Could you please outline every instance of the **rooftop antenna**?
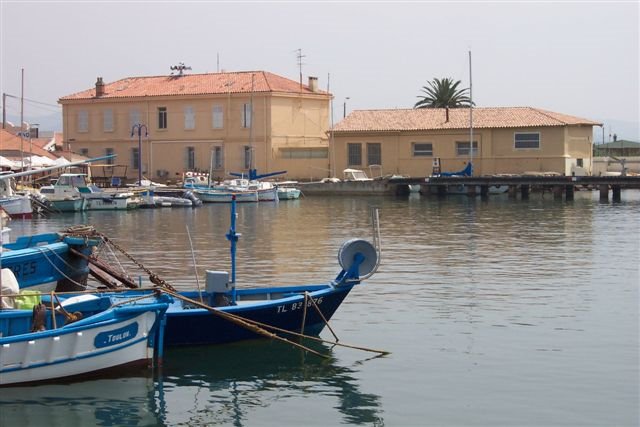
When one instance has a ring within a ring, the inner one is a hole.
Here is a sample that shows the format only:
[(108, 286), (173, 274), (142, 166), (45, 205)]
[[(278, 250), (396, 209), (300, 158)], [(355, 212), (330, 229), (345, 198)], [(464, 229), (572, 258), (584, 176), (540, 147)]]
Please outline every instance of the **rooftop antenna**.
[(307, 56), (302, 54), (302, 50), (301, 48), (296, 50), (296, 54), (298, 66), (299, 68), (299, 73), (300, 89), (302, 92), (302, 85), (303, 87), (302, 80), (303, 77), (302, 72), (302, 66), (303, 64), (302, 59)]
[[(174, 66), (170, 66), (170, 69), (173, 71), (178, 71), (178, 76), (182, 76), (185, 69), (186, 70), (190, 70), (193, 69), (189, 66), (184, 66), (186, 65), (182, 62), (178, 63), (180, 64)], [(173, 75), (173, 72), (170, 74)]]

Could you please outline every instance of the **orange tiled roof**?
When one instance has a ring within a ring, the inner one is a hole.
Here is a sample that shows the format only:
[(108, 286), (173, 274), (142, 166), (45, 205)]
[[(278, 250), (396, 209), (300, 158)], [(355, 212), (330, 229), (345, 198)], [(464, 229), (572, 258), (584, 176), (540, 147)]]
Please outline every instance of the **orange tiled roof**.
[[(274, 92), (316, 94), (328, 94), (320, 90), (313, 92), (305, 85), (300, 86), (300, 83), (265, 71), (243, 72), (212, 73), (204, 74), (188, 74), (168, 76), (134, 77), (125, 78), (112, 83), (105, 83), (102, 99), (186, 95), (202, 95), (236, 93), (250, 93), (252, 89), (252, 75), (254, 76), (253, 89), (254, 93)], [(95, 98), (96, 93), (95, 86), (93, 88), (63, 97), (59, 101), (90, 99)]]
[(28, 155), (31, 149), (33, 155), (36, 155), (50, 158), (55, 160), (57, 157), (50, 152), (42, 148), (35, 143), (36, 139), (33, 139), (30, 143), (29, 139), (20, 140), (21, 138), (3, 129), (0, 129), (0, 153), (5, 152), (5, 153), (9, 152), (20, 153), (21, 151)]
[[(468, 108), (461, 108), (449, 109), (449, 120), (446, 122), (446, 109), (430, 109), (426, 109), (364, 110), (355, 110), (333, 128), (335, 132), (353, 132), (372, 131), (376, 132), (393, 131), (405, 131), (469, 129), (470, 116)], [(576, 125), (589, 125), (594, 126), (602, 124), (590, 120), (530, 107), (490, 107), (490, 108), (473, 108), (473, 128), (505, 128), (538, 127)]]

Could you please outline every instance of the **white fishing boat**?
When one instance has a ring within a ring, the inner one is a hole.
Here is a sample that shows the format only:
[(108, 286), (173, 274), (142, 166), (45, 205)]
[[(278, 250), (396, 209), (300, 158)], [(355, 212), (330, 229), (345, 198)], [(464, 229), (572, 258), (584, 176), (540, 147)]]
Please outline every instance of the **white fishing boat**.
[(30, 196), (27, 194), (19, 194), (14, 190), (15, 182), (15, 178), (3, 177), (0, 176), (0, 205), (12, 218), (23, 218), (27, 219), (32, 217), (33, 208)]
[(124, 210), (133, 209), (139, 207), (141, 200), (134, 192), (128, 191), (105, 191), (90, 183), (87, 179), (87, 175), (78, 173), (67, 173), (61, 175), (53, 185), (43, 186), (40, 190), (40, 194), (44, 196), (50, 203), (53, 208), (59, 211), (106, 210)]
[(276, 183), (278, 196), (278, 200), (292, 200), (300, 198), (301, 190), (296, 187), (298, 183), (297, 181), (284, 181)]
[[(116, 304), (107, 298), (90, 295), (84, 295), (66, 300), (63, 307), (47, 313), (47, 305), (40, 303), (35, 305), (33, 309), (6, 309), (0, 311), (0, 386), (48, 381), (100, 373), (129, 365), (147, 364), (156, 357), (160, 357), (162, 349), (158, 344), (162, 342), (163, 324), (160, 320), (163, 316), (171, 299), (165, 295), (149, 294), (149, 298), (121, 300)], [(85, 313), (84, 318), (77, 313)]]

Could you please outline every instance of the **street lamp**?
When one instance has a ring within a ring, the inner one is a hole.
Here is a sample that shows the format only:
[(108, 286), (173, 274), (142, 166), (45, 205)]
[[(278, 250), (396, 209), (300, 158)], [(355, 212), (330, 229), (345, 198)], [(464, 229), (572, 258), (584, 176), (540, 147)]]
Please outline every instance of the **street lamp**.
[(346, 116), (346, 107), (347, 103), (346, 101), (350, 99), (350, 97), (346, 97), (344, 102), (343, 105), (343, 118), (347, 117)]
[(148, 133), (147, 126), (144, 124), (136, 123), (138, 124), (133, 125), (131, 132), (131, 137), (133, 137), (137, 131), (138, 139), (138, 185), (141, 186), (142, 184), (142, 152), (141, 145), (142, 129), (144, 129), (145, 137), (148, 137)]

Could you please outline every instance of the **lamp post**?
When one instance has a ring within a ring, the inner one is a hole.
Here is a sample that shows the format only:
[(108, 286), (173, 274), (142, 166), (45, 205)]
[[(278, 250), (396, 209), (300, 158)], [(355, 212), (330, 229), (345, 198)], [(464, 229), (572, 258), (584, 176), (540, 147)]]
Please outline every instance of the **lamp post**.
[(351, 97), (345, 97), (345, 100), (343, 104), (343, 118), (347, 117), (346, 116), (346, 110), (347, 100), (351, 99), (349, 98)]
[(138, 124), (133, 125), (131, 132), (131, 137), (133, 137), (137, 131), (138, 139), (138, 185), (141, 186), (142, 184), (142, 154), (141, 143), (142, 131), (144, 128), (145, 137), (148, 137), (148, 133), (147, 126), (144, 124), (136, 123)]

